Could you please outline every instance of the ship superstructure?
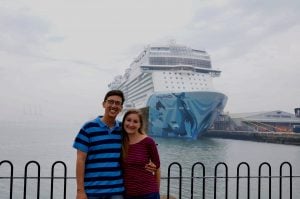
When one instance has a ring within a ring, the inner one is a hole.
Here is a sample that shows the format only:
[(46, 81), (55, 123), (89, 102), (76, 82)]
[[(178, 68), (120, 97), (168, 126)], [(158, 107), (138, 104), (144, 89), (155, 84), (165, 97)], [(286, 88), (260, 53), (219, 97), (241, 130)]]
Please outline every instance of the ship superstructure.
[(145, 48), (126, 70), (124, 75), (120, 75), (115, 77), (112, 83), (108, 84), (110, 89), (119, 89), (123, 91), (125, 95), (126, 101), (124, 105), (124, 110), (131, 108), (140, 108), (149, 107), (148, 130), (150, 134), (166, 136), (179, 136), (196, 138), (200, 132), (204, 131), (210, 126), (218, 112), (222, 111), (226, 103), (227, 98), (224, 94), (214, 91), (212, 78), (220, 76), (221, 71), (212, 69), (209, 55), (205, 51), (193, 49), (186, 46), (171, 43), (167, 45), (150, 45)]

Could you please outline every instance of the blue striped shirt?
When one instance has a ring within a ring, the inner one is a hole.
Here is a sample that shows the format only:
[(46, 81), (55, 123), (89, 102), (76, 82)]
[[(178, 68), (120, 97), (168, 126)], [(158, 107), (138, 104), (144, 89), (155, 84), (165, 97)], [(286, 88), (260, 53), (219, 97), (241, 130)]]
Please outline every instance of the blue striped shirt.
[(123, 194), (124, 190), (123, 178), (120, 164), (121, 148), (121, 126), (120, 122), (116, 121), (114, 128), (109, 128), (106, 124), (101, 121), (101, 117), (97, 117), (97, 118), (84, 124), (77, 135), (74, 142), (73, 147), (78, 150), (87, 153), (87, 157), (85, 165), (85, 174), (84, 181), (85, 189), (87, 196), (92, 197), (98, 197), (115, 195), (119, 195)]

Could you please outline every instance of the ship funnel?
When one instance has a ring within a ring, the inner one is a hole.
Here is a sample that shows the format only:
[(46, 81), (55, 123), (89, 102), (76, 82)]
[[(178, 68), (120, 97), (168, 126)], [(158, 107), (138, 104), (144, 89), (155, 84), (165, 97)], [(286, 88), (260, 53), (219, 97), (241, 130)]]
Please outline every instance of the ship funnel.
[(294, 109), (295, 113), (295, 116), (299, 118), (300, 118), (300, 108), (296, 108)]

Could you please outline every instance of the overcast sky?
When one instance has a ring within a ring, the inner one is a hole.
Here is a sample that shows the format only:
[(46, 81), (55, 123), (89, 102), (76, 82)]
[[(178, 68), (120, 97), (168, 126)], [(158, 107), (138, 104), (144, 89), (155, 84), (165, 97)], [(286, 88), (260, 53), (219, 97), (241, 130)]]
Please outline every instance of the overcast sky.
[(210, 54), (213, 68), (222, 70), (221, 77), (214, 79), (215, 89), (224, 93), (229, 97), (225, 111), (233, 113), (281, 110), (292, 113), (295, 107), (300, 107), (300, 21), (300, 0), (265, 0), (261, 1), (235, 0), (125, 0), (51, 0), (47, 1), (35, 0), (0, 0), (0, 111), (0, 121), (43, 119), (51, 121), (84, 121), (97, 115), (102, 112), (101, 102), (108, 88), (107, 86), (114, 76), (122, 74), (132, 61), (147, 44), (176, 40), (176, 43), (186, 45), (196, 49), (205, 50)]

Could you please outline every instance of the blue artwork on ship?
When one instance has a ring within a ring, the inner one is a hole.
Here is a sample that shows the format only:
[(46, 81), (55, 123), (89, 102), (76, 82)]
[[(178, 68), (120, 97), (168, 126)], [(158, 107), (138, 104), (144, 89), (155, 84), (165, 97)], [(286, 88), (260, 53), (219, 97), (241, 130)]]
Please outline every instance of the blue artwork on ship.
[(147, 105), (149, 108), (149, 113), (148, 130), (149, 134), (156, 136), (171, 137), (184, 137), (196, 139), (199, 135), (207, 130), (211, 126), (219, 111), (222, 111), (226, 103), (227, 98), (224, 94), (216, 92), (200, 91), (202, 92), (185, 92), (161, 94), (153, 94), (149, 99)]

